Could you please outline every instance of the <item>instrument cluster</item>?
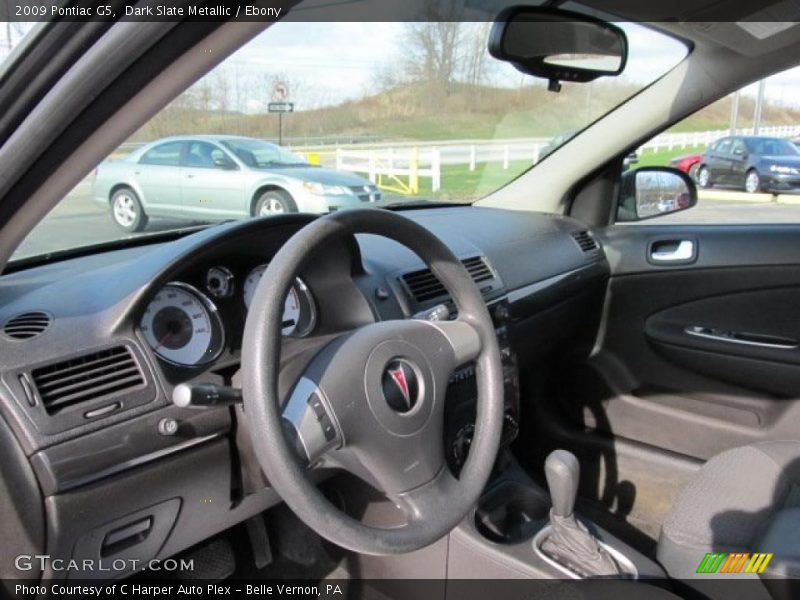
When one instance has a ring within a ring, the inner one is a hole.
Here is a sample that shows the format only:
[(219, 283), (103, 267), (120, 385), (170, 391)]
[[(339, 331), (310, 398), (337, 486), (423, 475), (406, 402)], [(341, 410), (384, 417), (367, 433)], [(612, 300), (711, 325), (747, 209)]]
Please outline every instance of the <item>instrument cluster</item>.
[[(147, 344), (162, 360), (175, 365), (193, 367), (209, 364), (218, 358), (225, 348), (226, 340), (226, 328), (215, 301), (228, 305), (238, 303), (238, 309), (246, 313), (250, 308), (256, 289), (269, 265), (265, 263), (253, 267), (239, 280), (231, 269), (217, 264), (206, 269), (203, 276), (203, 289), (181, 281), (170, 282), (162, 287), (149, 301), (139, 321), (139, 327)], [(286, 297), (282, 317), (282, 332), (284, 336), (305, 337), (312, 333), (317, 322), (317, 311), (315, 301), (310, 289), (301, 278), (297, 277)]]

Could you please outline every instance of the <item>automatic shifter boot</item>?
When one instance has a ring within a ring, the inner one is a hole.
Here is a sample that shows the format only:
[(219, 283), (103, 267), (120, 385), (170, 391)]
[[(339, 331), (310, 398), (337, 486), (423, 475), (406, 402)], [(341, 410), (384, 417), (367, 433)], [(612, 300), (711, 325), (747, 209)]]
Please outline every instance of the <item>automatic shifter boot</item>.
[(621, 570), (612, 556), (599, 545), (597, 541), (582, 523), (578, 522), (574, 515), (568, 518), (557, 517), (551, 510), (550, 521), (551, 529), (549, 534), (540, 546), (542, 552), (563, 566), (584, 577), (613, 576), (621, 574)]
[(547, 458), (545, 464), (545, 473), (553, 505), (550, 512), (550, 532), (541, 544), (540, 548), (547, 556), (583, 577), (620, 575), (622, 571), (612, 556), (600, 546), (598, 542), (583, 524), (577, 521), (573, 510), (578, 487), (580, 473), (577, 458), (571, 453), (564, 450), (555, 450)]

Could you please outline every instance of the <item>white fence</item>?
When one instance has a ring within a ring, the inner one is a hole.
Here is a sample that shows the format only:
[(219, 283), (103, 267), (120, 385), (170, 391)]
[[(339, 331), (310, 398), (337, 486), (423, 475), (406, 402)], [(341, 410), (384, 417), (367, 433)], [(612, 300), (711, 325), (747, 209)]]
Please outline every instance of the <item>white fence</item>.
[(421, 149), (417, 147), (404, 147), (402, 148), (379, 148), (363, 150), (357, 150), (338, 148), (335, 153), (336, 159), (335, 170), (366, 174), (370, 181), (386, 189), (394, 189), (402, 193), (419, 193), (419, 177), (430, 177), (432, 192), (441, 190), (441, 153), (438, 147), (433, 147)]
[[(396, 188), (396, 191), (417, 193), (419, 178), (431, 178), (431, 190), (435, 192), (441, 189), (441, 165), (468, 165), (469, 171), (474, 171), (479, 163), (501, 163), (504, 169), (509, 169), (513, 161), (534, 164), (538, 161), (547, 142), (541, 138), (531, 139), (501, 140), (463, 140), (443, 143), (434, 146), (397, 144), (389, 147), (349, 148), (337, 148), (334, 153), (336, 162), (332, 166), (338, 170), (365, 174), (370, 181), (387, 189)], [(325, 164), (325, 156), (331, 156), (331, 152), (317, 148), (308, 155), (315, 155)]]
[[(678, 132), (662, 134), (652, 139), (639, 148), (640, 152), (650, 150), (656, 152), (664, 149), (669, 150), (694, 146), (706, 146), (721, 138), (731, 135), (730, 129), (720, 130), (693, 132)], [(800, 126), (786, 126), (761, 127), (757, 135), (783, 138), (800, 135)], [(753, 128), (736, 129), (736, 135), (756, 135)]]

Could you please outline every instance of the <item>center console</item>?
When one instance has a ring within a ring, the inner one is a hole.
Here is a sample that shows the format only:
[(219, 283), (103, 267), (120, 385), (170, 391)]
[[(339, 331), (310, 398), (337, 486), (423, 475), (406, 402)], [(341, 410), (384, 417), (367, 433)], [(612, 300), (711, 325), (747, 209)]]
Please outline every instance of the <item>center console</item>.
[[(458, 475), (467, 457), (475, 427), (477, 392), (475, 377), (475, 364), (469, 364), (456, 371), (451, 377), (446, 396), (445, 427), (445, 446), (448, 465), (452, 473)], [(508, 299), (502, 298), (488, 306), (496, 331), (503, 367), (505, 410), (504, 426), (501, 441), (501, 453), (516, 437), (519, 430), (519, 380), (517, 358), (512, 350), (509, 338), (510, 313)]]
[[(455, 562), (449, 566), (453, 578), (503, 578), (520, 575), (539, 578), (570, 578), (613, 577), (631, 579), (664, 577), (664, 573), (656, 563), (574, 512), (580, 476), (579, 464), (574, 455), (563, 450), (554, 451), (545, 462), (548, 490), (543, 489), (517, 464), (508, 448), (519, 433), (520, 396), (518, 360), (510, 341), (511, 312), (508, 299), (503, 297), (488, 304), (501, 355), (504, 384), (504, 421), (500, 447), (492, 478), (473, 513), (452, 533), (450, 546)], [(458, 477), (469, 452), (475, 428), (477, 393), (475, 364), (467, 364), (453, 374), (448, 385), (445, 410), (445, 448), (448, 467)], [(475, 572), (489, 565), (495, 565), (486, 572)], [(462, 560), (465, 566), (463, 574), (457, 571)]]
[[(565, 474), (562, 470), (563, 460), (553, 461), (545, 467), (555, 475), (548, 479), (549, 492), (537, 484), (513, 459), (509, 459), (506, 467), (489, 483), (475, 510), (451, 534), (449, 547), (448, 576), (454, 579), (490, 578), (581, 579), (588, 578), (663, 579), (666, 575), (658, 564), (579, 514), (573, 513), (577, 484), (578, 471)], [(586, 572), (602, 557), (609, 560), (617, 572)], [(563, 451), (555, 451), (572, 456)]]

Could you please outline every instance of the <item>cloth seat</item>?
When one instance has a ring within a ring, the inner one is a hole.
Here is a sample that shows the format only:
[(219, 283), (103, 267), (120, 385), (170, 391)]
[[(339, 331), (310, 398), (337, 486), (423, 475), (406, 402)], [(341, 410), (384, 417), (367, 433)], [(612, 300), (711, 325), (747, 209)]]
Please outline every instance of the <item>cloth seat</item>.
[[(678, 498), (669, 517), (663, 522), (656, 556), (669, 575), (676, 579), (707, 578), (708, 574), (696, 573), (706, 553), (773, 553), (765, 572), (766, 577), (800, 577), (800, 448), (800, 441), (771, 441), (735, 448), (713, 457), (694, 475)], [(744, 569), (730, 577), (745, 577)], [(728, 577), (717, 573), (714, 577)]]

